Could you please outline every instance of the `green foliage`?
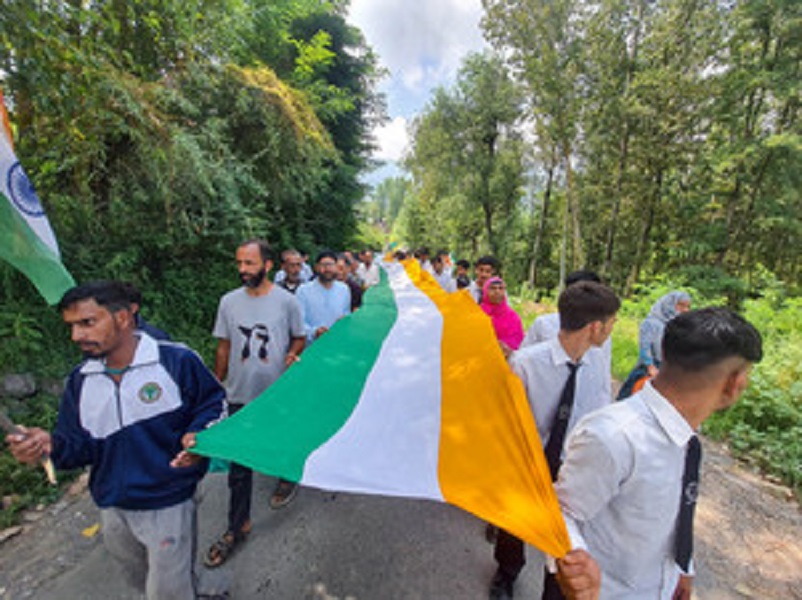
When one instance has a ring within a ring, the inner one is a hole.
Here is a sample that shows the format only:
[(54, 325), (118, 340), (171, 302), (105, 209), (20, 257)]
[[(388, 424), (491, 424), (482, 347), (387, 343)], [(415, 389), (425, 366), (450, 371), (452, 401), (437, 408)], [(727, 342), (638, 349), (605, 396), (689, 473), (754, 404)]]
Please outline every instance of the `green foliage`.
[[(24, 466), (16, 462), (7, 450), (0, 451), (0, 497), (12, 497), (12, 502), (8, 508), (0, 511), (0, 529), (13, 525), (17, 520), (19, 512), (42, 503), (49, 503), (56, 500), (61, 495), (61, 486), (56, 487), (49, 484), (41, 466), (32, 467)], [(23, 423), (30, 427), (39, 427), (50, 430), (55, 424), (57, 412), (57, 399), (43, 394), (38, 394), (19, 403), (17, 409), (9, 412), (10, 418), (15, 422)], [(72, 480), (77, 472), (59, 472), (59, 483), (63, 484)]]
[[(738, 403), (727, 411), (712, 416), (704, 425), (704, 433), (727, 442), (735, 454), (753, 463), (763, 471), (777, 477), (795, 489), (802, 498), (802, 438), (798, 435), (802, 427), (802, 298), (787, 298), (781, 290), (768, 288), (765, 297), (745, 301), (742, 314), (759, 330), (763, 338), (764, 358), (753, 370), (749, 386)], [(621, 382), (635, 365), (638, 353), (637, 339), (639, 324), (655, 300), (675, 287), (664, 283), (658, 285), (623, 303), (613, 335), (613, 376)], [(697, 290), (690, 290), (696, 307), (723, 303), (727, 299), (722, 295), (706, 297)]]
[(473, 54), (465, 60), (453, 89), (437, 89), (429, 105), (413, 125), (413, 149), (405, 162), (413, 177), (413, 193), (407, 195), (399, 219), (404, 240), (413, 247), (421, 244), (448, 248), (460, 255), (498, 254), (503, 245), (503, 233), (516, 212), (522, 180), (522, 145), (515, 128), (521, 116), (518, 90), (500, 59), (492, 54)]
[[(232, 258), (237, 244), (250, 237), (266, 237), (277, 249), (294, 246), (313, 253), (319, 247), (341, 248), (358, 236), (371, 237), (374, 231), (357, 232), (355, 206), (364, 192), (358, 177), (372, 148), (368, 130), (382, 115), (382, 99), (374, 90), (382, 71), (359, 31), (345, 21), (345, 4), (312, 0), (165, 0), (47, 3), (10, 0), (0, 3), (0, 74), (17, 137), (16, 152), (35, 186), (59, 240), (64, 263), (78, 281), (115, 278), (133, 282), (144, 292), (143, 316), (201, 352), (209, 363), (213, 359), (214, 341), (210, 333), (219, 296), (239, 284)], [(0, 264), (0, 358), (4, 370), (63, 376), (79, 357), (56, 311), (46, 307), (26, 279)], [(22, 486), (34, 485), (29, 473), (13, 480)]]

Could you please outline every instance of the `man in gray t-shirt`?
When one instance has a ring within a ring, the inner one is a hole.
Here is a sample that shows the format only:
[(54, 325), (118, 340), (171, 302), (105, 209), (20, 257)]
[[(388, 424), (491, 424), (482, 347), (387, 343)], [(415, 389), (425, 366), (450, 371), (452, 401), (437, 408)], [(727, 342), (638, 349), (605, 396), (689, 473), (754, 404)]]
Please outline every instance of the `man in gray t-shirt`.
[[(292, 294), (272, 283), (267, 277), (272, 261), (268, 244), (261, 240), (249, 240), (237, 248), (236, 263), (243, 286), (224, 295), (220, 302), (213, 332), (218, 341), (215, 359), (215, 374), (225, 385), (228, 397), (229, 413), (233, 414), (262, 393), (280, 377), (287, 367), (300, 360), (299, 356), (304, 347), (306, 335), (300, 304)], [(225, 561), (237, 545), (242, 542), (250, 531), (250, 508), (252, 492), (252, 470), (241, 465), (231, 462), (228, 480), (230, 494), (227, 529), (206, 553), (205, 564), (209, 567), (217, 567)], [(270, 503), (274, 509), (286, 505), (295, 494), (296, 484), (280, 479)]]
[(295, 296), (279, 286), (273, 285), (269, 293), (257, 296), (249, 294), (250, 289), (242, 287), (225, 294), (220, 302), (213, 334), (218, 340), (228, 340), (230, 347), (225, 385), (230, 404), (241, 405), (247, 404), (273, 384), (285, 370), (287, 355), (294, 337), (305, 337), (305, 330), (299, 303)]

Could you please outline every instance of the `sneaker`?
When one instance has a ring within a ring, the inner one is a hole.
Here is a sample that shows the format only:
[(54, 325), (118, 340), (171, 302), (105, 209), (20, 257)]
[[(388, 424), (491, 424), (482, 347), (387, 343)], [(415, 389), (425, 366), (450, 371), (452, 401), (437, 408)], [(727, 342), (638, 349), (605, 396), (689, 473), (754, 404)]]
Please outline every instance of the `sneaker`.
[(498, 570), (495, 574), (491, 582), (489, 593), (489, 600), (511, 600), (513, 597), (513, 593), (514, 579), (513, 579)]
[(297, 493), (298, 485), (292, 482), (280, 479), (277, 484), (274, 492), (269, 501), (269, 506), (273, 509), (279, 509), (289, 504), (294, 498)]

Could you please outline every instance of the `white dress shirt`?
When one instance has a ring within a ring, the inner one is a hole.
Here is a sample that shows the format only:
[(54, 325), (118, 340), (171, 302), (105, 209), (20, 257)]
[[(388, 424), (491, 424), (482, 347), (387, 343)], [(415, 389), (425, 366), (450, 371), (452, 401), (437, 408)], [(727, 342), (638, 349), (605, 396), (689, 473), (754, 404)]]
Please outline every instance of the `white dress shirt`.
[(451, 277), (451, 273), (449, 271), (443, 270), (443, 272), (439, 274), (434, 271), (431, 273), (433, 277), (440, 285), (444, 290), (448, 292), (452, 292), (456, 291), (456, 281)]
[(469, 285), (467, 289), (476, 302), (480, 305), (482, 298), (483, 290), (477, 285), (475, 281), (471, 280)]
[[(611, 338), (609, 337), (602, 346), (589, 348), (581, 361), (585, 364), (587, 385), (588, 389), (596, 389), (601, 396), (600, 401), (604, 404), (612, 403), (611, 354)], [(559, 313), (550, 313), (537, 317), (526, 333), (520, 348), (529, 346), (558, 337), (560, 326)]]
[(694, 432), (686, 419), (648, 382), (643, 390), (630, 398), (589, 415), (578, 424), (569, 438), (556, 489), (574, 548), (585, 548), (598, 563), (602, 571), (601, 600), (665, 600), (671, 598), (681, 573), (673, 558), (676, 521), (680, 503), (686, 447)]
[[(537, 428), (543, 445), (547, 444), (551, 428), (555, 418), (561, 395), (569, 374), (567, 363), (572, 361), (563, 348), (557, 337), (519, 350), (510, 357), (509, 363), (511, 368), (523, 381), (527, 397), (535, 419)], [(605, 400), (596, 392), (591, 373), (583, 359), (577, 375), (573, 409), (568, 424), (568, 433), (580, 419), (590, 412), (607, 405), (610, 401), (609, 395)]]
[(356, 274), (363, 284), (365, 288), (371, 287), (380, 283), (380, 273), (378, 264), (373, 261), (369, 267), (360, 261)]

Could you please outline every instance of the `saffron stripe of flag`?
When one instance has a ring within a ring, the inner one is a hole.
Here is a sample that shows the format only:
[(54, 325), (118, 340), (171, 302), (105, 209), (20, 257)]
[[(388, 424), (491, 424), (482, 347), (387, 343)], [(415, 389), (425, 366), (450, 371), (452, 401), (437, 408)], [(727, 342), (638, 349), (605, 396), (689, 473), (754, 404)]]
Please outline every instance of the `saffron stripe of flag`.
[(561, 557), (571, 548), (535, 425), (521, 382), (507, 367), (488, 318), (465, 291), (448, 295), (414, 260), (401, 263), (385, 263), (381, 284), (368, 291), (362, 308), (339, 322), (304, 353), (303, 361), (291, 367), (276, 383), (236, 415), (199, 434), (196, 450), (201, 454), (228, 459), (264, 472), (322, 489), (429, 499), (451, 503), (508, 531), (552, 555)]

